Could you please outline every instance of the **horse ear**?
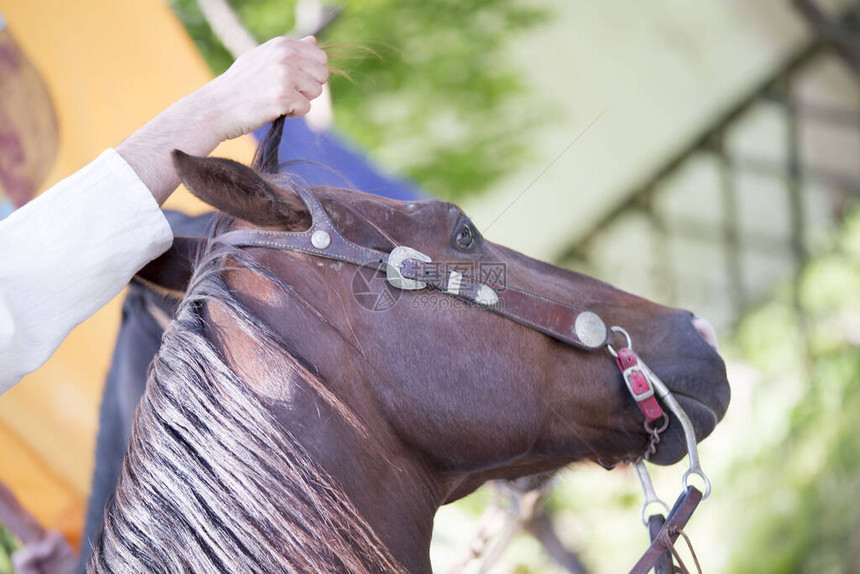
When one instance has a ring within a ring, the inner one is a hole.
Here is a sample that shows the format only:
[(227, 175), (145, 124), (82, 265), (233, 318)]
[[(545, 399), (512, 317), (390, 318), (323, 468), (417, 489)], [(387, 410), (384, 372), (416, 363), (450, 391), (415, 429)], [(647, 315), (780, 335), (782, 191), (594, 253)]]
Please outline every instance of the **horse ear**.
[(135, 279), (153, 288), (157, 291), (166, 291), (171, 295), (182, 297), (187, 290), (193, 270), (193, 266), (198, 254), (206, 242), (206, 238), (176, 236), (173, 241), (172, 246), (163, 254), (149, 263), (136, 273)]
[(172, 153), (172, 160), (180, 179), (193, 194), (206, 203), (236, 218), (241, 219), (262, 227), (275, 227), (293, 229), (303, 229), (309, 227), (311, 220), (308, 210), (304, 203), (296, 194), (272, 185), (251, 168), (229, 159), (195, 157), (175, 149)]

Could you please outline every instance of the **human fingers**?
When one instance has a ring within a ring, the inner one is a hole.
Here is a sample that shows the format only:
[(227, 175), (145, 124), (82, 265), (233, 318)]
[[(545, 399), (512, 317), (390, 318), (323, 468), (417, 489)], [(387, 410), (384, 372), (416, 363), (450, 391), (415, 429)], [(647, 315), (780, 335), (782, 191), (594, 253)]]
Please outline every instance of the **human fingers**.
[(319, 95), (321, 86), (328, 78), (328, 72), (325, 67), (323, 53), (310, 40), (302, 41), (281, 36), (273, 39), (241, 56), (230, 69), (193, 95), (186, 104), (198, 109), (207, 108), (218, 111), (211, 113), (217, 121), (209, 126), (222, 139), (232, 138), (248, 132), (281, 115), (296, 117), (306, 114), (310, 107), (309, 100)]
[(314, 60), (304, 58), (297, 61), (296, 66), (298, 69), (311, 77), (320, 84), (327, 82), (329, 77), (329, 73), (327, 67)]
[(319, 96), (322, 92), (322, 83), (304, 72), (298, 71), (294, 76), (294, 82), (295, 90), (304, 96), (309, 100), (312, 100)]
[(324, 65), (327, 63), (328, 58), (327, 53), (317, 46), (316, 38), (312, 36), (307, 36), (290, 45), (307, 57), (315, 60)]
[(283, 115), (285, 115), (289, 118), (295, 118), (304, 116), (311, 110), (311, 104), (308, 98), (298, 92), (294, 92), (295, 95), (290, 100), (284, 111)]

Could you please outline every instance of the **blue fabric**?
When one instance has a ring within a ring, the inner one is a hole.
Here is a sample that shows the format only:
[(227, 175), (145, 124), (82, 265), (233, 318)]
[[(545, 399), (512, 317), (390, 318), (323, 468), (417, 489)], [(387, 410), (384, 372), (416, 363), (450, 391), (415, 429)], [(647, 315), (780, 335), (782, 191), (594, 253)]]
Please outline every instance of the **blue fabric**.
[[(279, 150), (281, 162), (304, 160), (292, 164), (284, 170), (296, 174), (308, 185), (323, 185), (349, 188), (400, 200), (411, 200), (425, 198), (426, 194), (418, 187), (405, 179), (383, 174), (375, 167), (367, 157), (340, 137), (330, 131), (319, 133), (309, 128), (303, 119), (286, 119), (282, 141)], [(256, 138), (261, 141), (269, 129), (269, 124), (253, 132)]]
[(11, 214), (15, 209), (14, 205), (10, 202), (8, 198), (4, 198), (0, 203), (0, 219), (4, 218)]

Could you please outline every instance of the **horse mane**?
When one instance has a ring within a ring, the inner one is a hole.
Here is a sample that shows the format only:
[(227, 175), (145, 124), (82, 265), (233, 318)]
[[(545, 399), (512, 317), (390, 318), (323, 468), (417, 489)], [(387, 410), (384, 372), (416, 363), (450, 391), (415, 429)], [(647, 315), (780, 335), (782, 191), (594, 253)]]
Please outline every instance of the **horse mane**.
[(231, 367), (222, 349), (207, 337), (203, 309), (215, 304), (267, 356), (277, 357), (273, 374), (281, 384), (305, 385), (315, 390), (342, 416), (360, 431), (362, 426), (349, 409), (287, 349), (277, 333), (231, 294), (222, 276), (225, 267), (248, 269), (288, 292), (292, 289), (242, 250), (218, 241), (218, 236), (233, 220), (222, 216), (201, 255), (185, 297), (151, 365), (146, 388), (133, 423), (130, 442), (116, 490), (106, 506), (102, 530), (94, 542), (87, 572), (405, 572), (329, 474), (312, 460), (297, 438), (275, 418), (266, 402)]

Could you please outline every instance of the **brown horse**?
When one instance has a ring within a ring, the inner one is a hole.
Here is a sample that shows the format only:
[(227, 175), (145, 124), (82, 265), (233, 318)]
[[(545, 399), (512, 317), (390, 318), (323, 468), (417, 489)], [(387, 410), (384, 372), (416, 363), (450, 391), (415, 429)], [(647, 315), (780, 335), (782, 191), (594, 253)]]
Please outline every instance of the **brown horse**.
[[(429, 549), (434, 514), (441, 505), (467, 495), (489, 479), (522, 477), (588, 459), (607, 464), (639, 458), (650, 442), (642, 418), (610, 356), (568, 344), (478, 304), (436, 291), (395, 289), (378, 270), (291, 250), (249, 247), (227, 239), (241, 229), (304, 230), (317, 220), (316, 204), (346, 242), (384, 255), (405, 244), (454, 269), (494, 269), (497, 292), (528, 293), (555, 306), (571, 304), (595, 312), (609, 325), (624, 326), (636, 342), (638, 353), (673, 391), (692, 420), (699, 441), (710, 433), (726, 411), (730, 395), (723, 362), (694, 327), (691, 313), (651, 303), (590, 278), (534, 260), (482, 238), (458, 206), (435, 200), (406, 203), (329, 187), (306, 190), (298, 184), (228, 160), (190, 157), (177, 152), (173, 159), (182, 180), (194, 194), (227, 214), (199, 251), (192, 277), (187, 277), (193, 245), (177, 240), (174, 251), (148, 269), (146, 277), (185, 296), (153, 362), (115, 494), (106, 509), (102, 534), (96, 539), (88, 570), (96, 572), (430, 572)], [(674, 417), (651, 461), (671, 464), (685, 455), (684, 435)], [(386, 304), (367, 305), (366, 286), (376, 285)], [(265, 144), (256, 167), (277, 164)]]

